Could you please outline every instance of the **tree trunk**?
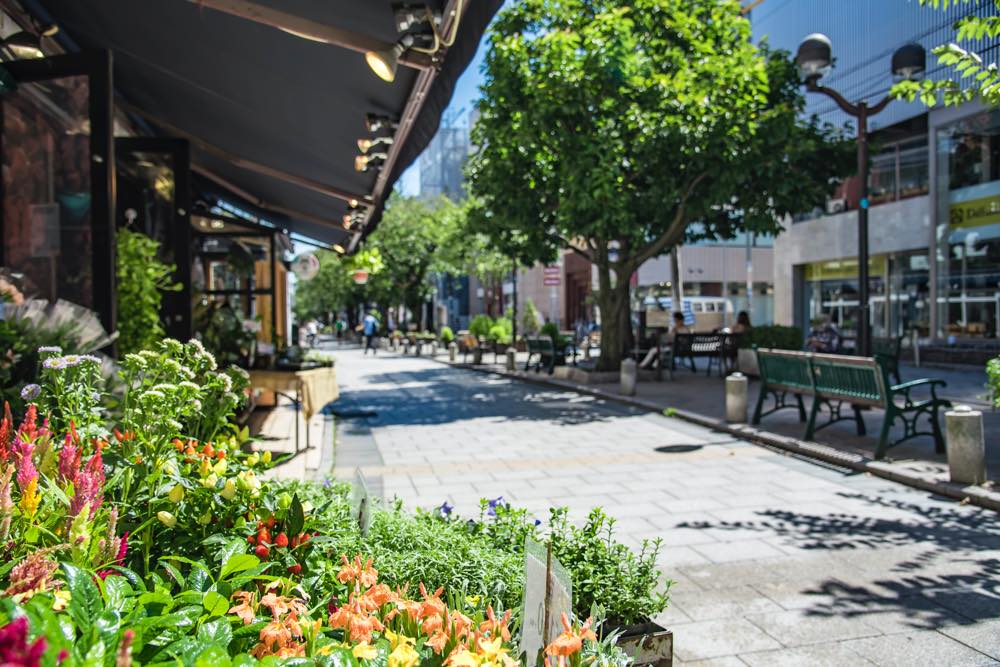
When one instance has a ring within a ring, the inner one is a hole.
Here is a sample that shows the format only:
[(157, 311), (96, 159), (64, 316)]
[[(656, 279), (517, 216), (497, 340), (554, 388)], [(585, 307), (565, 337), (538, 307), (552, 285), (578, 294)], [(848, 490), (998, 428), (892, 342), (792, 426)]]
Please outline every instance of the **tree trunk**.
[(617, 278), (613, 286), (610, 267), (598, 265), (599, 286), (596, 298), (601, 314), (601, 337), (600, 354), (597, 364), (597, 371), (618, 371), (626, 348), (626, 332), (630, 325), (629, 318), (628, 279)]

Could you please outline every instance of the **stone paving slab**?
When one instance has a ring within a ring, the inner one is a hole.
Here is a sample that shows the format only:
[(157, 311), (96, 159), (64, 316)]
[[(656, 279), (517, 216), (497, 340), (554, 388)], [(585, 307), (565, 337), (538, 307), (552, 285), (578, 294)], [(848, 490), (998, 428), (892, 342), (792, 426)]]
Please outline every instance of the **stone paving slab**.
[(581, 521), (595, 504), (619, 518), (619, 540), (632, 545), (659, 537), (666, 543), (658, 558), (666, 578), (673, 579), (674, 606), (659, 619), (674, 630), (677, 664), (905, 664), (993, 664), (991, 632), (1000, 618), (1000, 520), (994, 512), (944, 499), (879, 478), (814, 463), (704, 428), (601, 398), (392, 354), (374, 360), (346, 351), (337, 355), (343, 399), (376, 412), (367, 422), (378, 458), (363, 469), (384, 479), (386, 491), (412, 506), (433, 507), (448, 499), (463, 516), (478, 516), (478, 497), (502, 497), (544, 519), (551, 504), (568, 505), (572, 519)]

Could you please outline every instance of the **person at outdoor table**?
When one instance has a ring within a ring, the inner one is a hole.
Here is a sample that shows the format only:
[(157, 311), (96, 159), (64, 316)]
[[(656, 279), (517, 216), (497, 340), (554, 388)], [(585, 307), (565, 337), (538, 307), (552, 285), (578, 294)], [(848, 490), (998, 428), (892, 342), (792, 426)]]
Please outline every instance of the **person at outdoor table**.
[(838, 329), (831, 321), (829, 315), (821, 315), (813, 320), (811, 328), (805, 342), (805, 350), (808, 351), (826, 353), (835, 353), (839, 350), (841, 342), (841, 336)]
[(645, 368), (658, 364), (659, 358), (673, 343), (678, 333), (685, 334), (691, 333), (691, 329), (685, 324), (685, 319), (683, 313), (679, 312), (673, 312), (673, 324), (666, 337), (662, 349), (658, 350), (656, 346), (651, 347), (646, 356), (638, 366)]
[(740, 311), (737, 316), (737, 320), (731, 329), (731, 333), (739, 335), (748, 333), (751, 331), (752, 327), (749, 315), (746, 311)]

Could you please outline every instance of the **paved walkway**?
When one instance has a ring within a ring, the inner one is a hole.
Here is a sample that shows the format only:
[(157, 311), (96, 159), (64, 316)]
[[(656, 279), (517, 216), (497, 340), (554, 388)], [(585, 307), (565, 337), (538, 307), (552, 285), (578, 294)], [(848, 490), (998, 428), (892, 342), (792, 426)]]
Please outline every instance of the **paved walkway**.
[(465, 515), (473, 514), (479, 498), (501, 496), (545, 519), (549, 505), (566, 505), (577, 518), (598, 504), (618, 519), (619, 538), (631, 544), (658, 537), (665, 541), (660, 565), (672, 581), (672, 607), (658, 620), (675, 631), (676, 659), (680, 665), (802, 665), (806, 664), (965, 665), (1000, 664), (1000, 519), (995, 513), (944, 501), (875, 477), (849, 474), (790, 457), (700, 427), (568, 391), (544, 388), (423, 359), (387, 354), (363, 360), (358, 350), (336, 350), (342, 399), (338, 402), (338, 476), (350, 477), (356, 464), (381, 482), (386, 497), (399, 497), (409, 506), (433, 507), (448, 499)]

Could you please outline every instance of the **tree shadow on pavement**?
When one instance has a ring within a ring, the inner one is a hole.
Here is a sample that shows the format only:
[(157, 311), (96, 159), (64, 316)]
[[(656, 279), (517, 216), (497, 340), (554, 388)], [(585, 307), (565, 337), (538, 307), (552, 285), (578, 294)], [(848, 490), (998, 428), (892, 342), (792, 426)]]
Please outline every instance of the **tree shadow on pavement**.
[(380, 426), (428, 424), (442, 424), (464, 420), (495, 418), (507, 421), (547, 421), (562, 425), (576, 425), (607, 421), (618, 417), (643, 414), (642, 411), (564, 390), (538, 387), (495, 375), (475, 374), (453, 368), (434, 368), (409, 371), (374, 373), (363, 376), (364, 388), (344, 387), (339, 403), (352, 409), (375, 411), (371, 424)]
[(1000, 517), (988, 510), (972, 511), (964, 507), (912, 502), (863, 494), (841, 493), (840, 497), (863, 505), (874, 512), (814, 514), (789, 510), (761, 510), (759, 520), (733, 521), (692, 521), (676, 524), (680, 528), (744, 531), (755, 530), (775, 535), (783, 545), (804, 550), (833, 553), (839, 560), (857, 568), (856, 575), (842, 579), (833, 576), (808, 585), (798, 593), (813, 600), (804, 613), (809, 616), (828, 617), (867, 616), (877, 626), (881, 615), (894, 614), (893, 621), (914, 628), (927, 629), (953, 624), (1000, 617)]

